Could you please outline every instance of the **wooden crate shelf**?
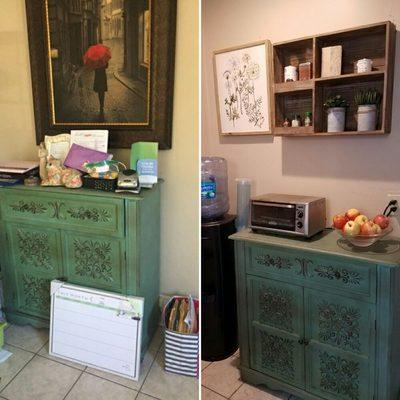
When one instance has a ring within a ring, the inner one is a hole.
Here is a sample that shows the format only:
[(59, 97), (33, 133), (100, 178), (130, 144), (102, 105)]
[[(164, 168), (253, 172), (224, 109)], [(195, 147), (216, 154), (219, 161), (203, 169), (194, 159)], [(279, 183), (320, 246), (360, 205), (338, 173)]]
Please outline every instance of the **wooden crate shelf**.
[(275, 83), (274, 85), (274, 89), (275, 93), (287, 93), (291, 92), (307, 90), (315, 88), (314, 87), (314, 81), (315, 80), (311, 79), (309, 80), (290, 82)]
[[(272, 123), (273, 134), (280, 136), (327, 136), (358, 136), (383, 135), (391, 131), (391, 122), (396, 29), (392, 22), (384, 22), (365, 26), (274, 44), (273, 49), (273, 82), (272, 86), (273, 96), (272, 115), (274, 115)], [(357, 107), (354, 103), (354, 96), (358, 91), (376, 88), (382, 95), (376, 131), (357, 132), (356, 112)], [(342, 95), (350, 104), (346, 112), (346, 123), (345, 132), (327, 133), (327, 113), (323, 106), (326, 99), (337, 94)], [(343, 50), (342, 55), (342, 74), (334, 77), (321, 77), (321, 56), (323, 47), (341, 45)], [(294, 65), (298, 67), (299, 63), (308, 61), (312, 62), (313, 76), (309, 81), (284, 82), (283, 74), (285, 65)], [(300, 114), (303, 119), (306, 111), (311, 111), (313, 115), (313, 127), (283, 128), (284, 117), (292, 118), (294, 114)], [(356, 61), (363, 58), (373, 59), (373, 71), (366, 73), (356, 73)]]

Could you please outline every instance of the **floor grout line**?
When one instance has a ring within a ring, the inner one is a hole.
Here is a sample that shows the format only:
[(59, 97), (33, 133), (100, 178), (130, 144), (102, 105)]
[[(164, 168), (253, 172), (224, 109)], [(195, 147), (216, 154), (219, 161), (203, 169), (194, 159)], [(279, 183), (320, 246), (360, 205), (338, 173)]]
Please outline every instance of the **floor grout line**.
[(26, 367), (35, 357), (35, 355), (33, 355), (33, 357), (25, 363), (25, 364), (15, 375), (8, 383), (0, 392), (1, 395), (5, 390), (15, 379)]
[(244, 383), (243, 381), (240, 385), (229, 398), (229, 399), (233, 399), (232, 398), (244, 384)]
[(201, 386), (214, 393), (218, 395), (219, 396), (223, 397), (223, 398), (228, 400), (229, 399), (225, 396), (212, 389), (209, 388), (209, 387), (202, 385)]
[(48, 357), (44, 355), (38, 354), (36, 354), (37, 356), (45, 359), (51, 361), (55, 362), (64, 366), (68, 367), (81, 371), (85, 371), (86, 367), (87, 366), (82, 366), (84, 367), (83, 369), (70, 365), (67, 364), (61, 361)]
[[(145, 377), (142, 384), (139, 389), (138, 392), (139, 393), (141, 393), (141, 391), (148, 377), (153, 366), (162, 347), (164, 341), (162, 340), (158, 349), (151, 364)], [(142, 393), (147, 395), (147, 393), (142, 392)]]
[(63, 400), (65, 400), (69, 394), (75, 386), (83, 374), (84, 372), (84, 370), (83, 370), (78, 377), (71, 387), (63, 398)]

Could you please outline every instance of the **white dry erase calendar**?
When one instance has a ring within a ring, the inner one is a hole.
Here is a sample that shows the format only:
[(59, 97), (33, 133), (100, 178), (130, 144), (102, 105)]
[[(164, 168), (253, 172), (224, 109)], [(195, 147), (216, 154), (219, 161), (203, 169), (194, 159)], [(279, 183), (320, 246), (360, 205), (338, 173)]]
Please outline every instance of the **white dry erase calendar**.
[(51, 309), (49, 354), (111, 373), (134, 380), (138, 380), (140, 373), (141, 338), (144, 298), (125, 296), (66, 283), (54, 279), (51, 283)]

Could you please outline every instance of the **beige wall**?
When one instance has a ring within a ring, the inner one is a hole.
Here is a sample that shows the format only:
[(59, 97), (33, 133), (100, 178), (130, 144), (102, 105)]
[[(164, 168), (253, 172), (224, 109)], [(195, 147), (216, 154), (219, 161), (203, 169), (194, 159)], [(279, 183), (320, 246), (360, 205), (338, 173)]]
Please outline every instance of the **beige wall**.
[(397, 48), (392, 133), (386, 137), (301, 138), (237, 137), (218, 138), (211, 51), (267, 38), (275, 42), (377, 22), (392, 20), (400, 31), (400, 0), (309, 0), (302, 2), (291, 0), (272, 1), (268, 0), (203, 0), (202, 19), (203, 30), (202, 45), (202, 154), (207, 155), (218, 155), (228, 159), (231, 207), (236, 209), (234, 177), (249, 177), (254, 179), (253, 195), (271, 192), (318, 195), (327, 197), (329, 219), (333, 214), (353, 206), (372, 214), (380, 210), (387, 200), (386, 194), (393, 191), (400, 192), (400, 36), (397, 33)]
[[(159, 175), (166, 180), (162, 188), (162, 204), (161, 287), (161, 293), (192, 293), (198, 296), (198, 233), (199, 229), (198, 216), (198, 121), (197, 113), (198, 103), (198, 14), (197, 0), (178, 0), (177, 38), (174, 107), (173, 140), (172, 150), (159, 152)], [(0, 160), (19, 159), (36, 159), (37, 155), (35, 140), (28, 46), (24, 0), (2, 0), (0, 18), (0, 52), (2, 59), (0, 66)], [(115, 158), (127, 162), (130, 153), (126, 150), (116, 150)]]

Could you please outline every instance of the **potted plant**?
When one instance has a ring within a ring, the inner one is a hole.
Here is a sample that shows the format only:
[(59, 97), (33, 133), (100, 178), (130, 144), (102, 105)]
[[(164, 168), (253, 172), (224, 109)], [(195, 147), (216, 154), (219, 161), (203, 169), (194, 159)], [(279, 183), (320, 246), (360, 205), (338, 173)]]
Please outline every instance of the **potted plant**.
[(341, 132), (345, 130), (345, 119), (346, 107), (348, 106), (348, 102), (340, 95), (336, 95), (327, 99), (323, 106), (327, 108), (327, 115), (328, 113), (327, 122), (327, 132)]
[(357, 121), (357, 131), (372, 131), (376, 129), (377, 123), (378, 107), (381, 101), (381, 94), (375, 89), (370, 89), (358, 92), (355, 96), (354, 101), (358, 108), (356, 117)]

